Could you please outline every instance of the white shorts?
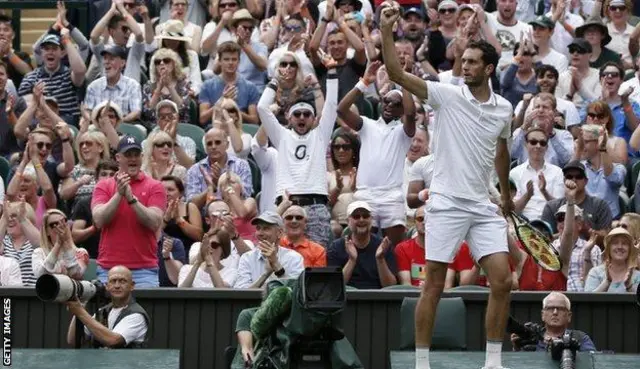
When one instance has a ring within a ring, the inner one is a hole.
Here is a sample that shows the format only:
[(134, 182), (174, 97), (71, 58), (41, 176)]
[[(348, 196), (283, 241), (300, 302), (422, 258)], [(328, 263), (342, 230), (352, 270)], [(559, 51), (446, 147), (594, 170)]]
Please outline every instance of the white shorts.
[(427, 260), (445, 263), (451, 263), (455, 257), (462, 241), (466, 241), (475, 260), (479, 260), (485, 256), (502, 252), (508, 252), (507, 237), (507, 221), (497, 213), (498, 206), (488, 201), (480, 203), (475, 201), (451, 197), (440, 194), (431, 194), (425, 206), (426, 250), (425, 254)]
[(367, 202), (373, 208), (372, 217), (372, 223), (373, 227), (384, 229), (399, 225), (406, 226), (406, 217), (405, 198), (402, 190), (399, 188), (397, 189), (370, 189), (358, 190), (354, 195), (354, 200)]

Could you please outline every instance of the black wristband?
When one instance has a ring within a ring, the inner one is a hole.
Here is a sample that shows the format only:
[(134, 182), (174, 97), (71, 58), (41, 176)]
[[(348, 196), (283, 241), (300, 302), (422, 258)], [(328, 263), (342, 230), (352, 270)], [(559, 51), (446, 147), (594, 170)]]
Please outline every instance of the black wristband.
[(327, 19), (323, 17), (322, 19), (321, 17), (321, 21), (327, 23), (329, 23), (333, 20)]
[(66, 139), (61, 140), (61, 142), (66, 143), (66, 142), (70, 142), (70, 138), (66, 138)]
[(285, 269), (283, 267), (277, 271), (274, 272), (274, 274), (278, 277), (282, 277), (285, 273)]

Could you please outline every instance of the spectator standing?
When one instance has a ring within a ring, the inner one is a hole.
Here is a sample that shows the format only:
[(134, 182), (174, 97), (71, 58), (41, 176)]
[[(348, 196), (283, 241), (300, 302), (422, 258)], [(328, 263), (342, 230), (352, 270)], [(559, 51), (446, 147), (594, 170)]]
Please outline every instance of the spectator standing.
[(360, 151), (360, 143), (357, 137), (347, 131), (343, 128), (338, 128), (333, 134), (330, 154), (333, 170), (327, 173), (327, 177), (329, 193), (329, 205), (331, 206), (332, 224), (333, 233), (334, 237), (341, 237), (343, 231), (348, 225), (348, 218), (346, 212), (348, 205), (354, 201), (354, 194), (356, 190), (356, 183), (357, 169), (359, 165)]
[[(529, 23), (533, 28), (532, 40), (537, 48), (539, 60), (542, 64), (554, 66), (560, 73), (568, 69), (568, 60), (566, 56), (552, 48), (552, 36), (557, 23), (546, 16), (540, 16), (530, 22)], [(561, 27), (561, 25), (557, 25), (557, 27)]]
[[(107, 279), (107, 270), (117, 265), (124, 265), (130, 267), (136, 285), (140, 287), (158, 287), (158, 268), (156, 231), (161, 226), (163, 214), (166, 208), (166, 193), (161, 183), (145, 175), (141, 170), (141, 144), (135, 137), (126, 135), (120, 141), (116, 157), (119, 167), (119, 173), (114, 177), (99, 182), (96, 186), (91, 205), (94, 223), (101, 229), (100, 249), (97, 268), (98, 278), (104, 283)], [(131, 253), (132, 245), (136, 251)]]
[(497, 0), (497, 12), (487, 14), (487, 21), (496, 37), (500, 43), (502, 49), (502, 53), (499, 64), (497, 69), (501, 70), (513, 61), (514, 54), (514, 47), (521, 34), (526, 33), (530, 31), (530, 26), (525, 22), (531, 20), (521, 21), (516, 17), (518, 2), (511, 0)]
[(275, 204), (276, 198), (275, 189), (276, 191), (276, 181), (278, 157), (278, 151), (273, 147), (268, 145), (268, 138), (265, 129), (261, 125), (251, 142), (251, 154), (256, 162), (261, 173), (261, 194), (258, 207), (261, 212), (267, 211), (271, 211), (275, 212), (277, 208)]

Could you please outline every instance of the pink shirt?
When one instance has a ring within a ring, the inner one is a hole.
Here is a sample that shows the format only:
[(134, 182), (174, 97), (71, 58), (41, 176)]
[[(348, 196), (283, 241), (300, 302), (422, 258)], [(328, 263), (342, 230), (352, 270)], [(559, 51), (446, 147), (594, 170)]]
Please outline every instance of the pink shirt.
[[(123, 265), (131, 269), (152, 268), (158, 268), (157, 247), (157, 241), (154, 231), (144, 226), (138, 219), (131, 205), (123, 198), (120, 202), (116, 213), (109, 224), (102, 229), (99, 246), (99, 256), (96, 263), (102, 268), (107, 269), (117, 265)], [(143, 206), (158, 208), (164, 212), (166, 208), (166, 193), (162, 183), (140, 172), (137, 179), (131, 180), (130, 185), (133, 194)], [(95, 206), (107, 203), (117, 192), (117, 185), (114, 177), (98, 181), (93, 194), (91, 205), (92, 211)]]

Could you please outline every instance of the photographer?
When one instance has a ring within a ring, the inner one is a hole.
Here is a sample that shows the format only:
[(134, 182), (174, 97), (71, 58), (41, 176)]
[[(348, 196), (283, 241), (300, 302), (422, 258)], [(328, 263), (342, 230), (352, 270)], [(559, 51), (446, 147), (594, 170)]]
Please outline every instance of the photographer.
[(544, 328), (539, 337), (535, 337), (535, 333), (530, 337), (521, 337), (514, 333), (511, 334), (511, 340), (514, 351), (534, 351), (526, 349), (527, 343), (532, 339), (536, 339), (535, 346), (535, 351), (546, 351), (552, 340), (557, 339), (562, 339), (565, 332), (570, 334), (580, 345), (579, 351), (596, 351), (595, 345), (589, 336), (585, 333), (581, 331), (568, 329), (572, 317), (570, 301), (567, 296), (559, 292), (553, 291), (543, 299), (543, 307), (541, 315), (544, 324)]
[(143, 348), (147, 340), (147, 333), (150, 322), (148, 314), (131, 296), (135, 284), (133, 280), (132, 272), (124, 266), (115, 266), (108, 271), (106, 289), (111, 299), (111, 303), (99, 309), (95, 316), (90, 315), (79, 300), (73, 300), (66, 303), (69, 312), (74, 315), (68, 328), (67, 339), (68, 344), (74, 345), (76, 334), (76, 318), (81, 320), (84, 325), (84, 339), (91, 340), (93, 347), (98, 348), (106, 347), (111, 348)]

